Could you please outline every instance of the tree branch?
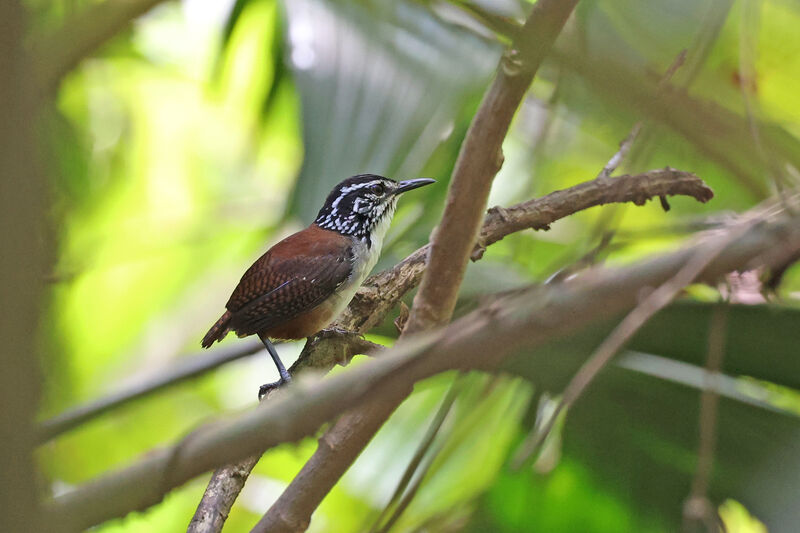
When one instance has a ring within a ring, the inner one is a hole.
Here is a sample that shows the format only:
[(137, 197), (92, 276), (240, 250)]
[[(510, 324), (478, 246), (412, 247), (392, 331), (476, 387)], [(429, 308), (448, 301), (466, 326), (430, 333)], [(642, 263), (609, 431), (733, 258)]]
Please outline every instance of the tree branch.
[(31, 40), (33, 44), (32, 53), (34, 64), (38, 66), (37, 79), (42, 90), (54, 90), (61, 78), (102, 45), (117, 35), (134, 19), (145, 13), (165, 0), (106, 0), (103, 2), (94, 4), (66, 20), (60, 27), (44, 35), (34, 36)]
[(703, 204), (713, 198), (713, 191), (694, 174), (669, 168), (633, 175), (624, 175), (613, 178), (599, 178), (562, 190), (551, 193), (541, 198), (522, 203), (509, 208), (493, 207), (489, 212), (472, 254), (472, 259), (476, 260), (482, 257), (486, 247), (517, 231), (529, 228), (547, 230), (553, 222), (587, 208), (612, 203), (625, 203), (630, 202), (640, 206), (655, 197), (681, 195), (692, 197)]
[(158, 373), (151, 378), (132, 384), (102, 398), (68, 410), (40, 423), (37, 432), (37, 441), (41, 444), (59, 435), (77, 427), (122, 405), (165, 388), (198, 376), (223, 365), (263, 350), (263, 344), (253, 342), (215, 350), (208, 353), (201, 353), (183, 357), (173, 368)]
[[(415, 382), (440, 372), (455, 369), (492, 369), (521, 348), (532, 348), (565, 336), (586, 325), (634, 307), (643, 289), (661, 284), (678, 272), (692, 256), (728, 237), (727, 231), (721, 235), (698, 241), (682, 250), (623, 269), (593, 271), (569, 283), (525, 290), (478, 309), (440, 332), (406, 340), (369, 363), (333, 377), (311, 383), (302, 379), (277, 398), (236, 418), (204, 426), (173, 447), (152, 452), (133, 465), (79, 487), (54, 499), (49, 506), (50, 516), (67, 529), (85, 528), (100, 522), (155, 503), (170, 489), (211, 468), (311, 434), (324, 422), (362, 402), (371, 405), (390, 404), (407, 391)], [(775, 220), (752, 225), (741, 237), (729, 243), (697, 279), (711, 281), (732, 270), (784, 264), (787, 256), (800, 251), (800, 219)], [(323, 444), (336, 447), (340, 444), (328, 438)]]
[(40, 273), (49, 270), (53, 255), (48, 226), (50, 181), (44, 173), (41, 153), (40, 109), (32, 96), (34, 92), (32, 63), (24, 47), (26, 27), (29, 21), (26, 11), (27, 2), (20, 0), (3, 0), (0, 4), (0, 141), (0, 227), (5, 228), (0, 233), (0, 300), (5, 303), (5, 311), (0, 322), (0, 335), (3, 345), (0, 351), (0, 406), (0, 471), (5, 482), (0, 485), (0, 529), (7, 531), (50, 531), (50, 524), (42, 523), (39, 505), (39, 479), (34, 458), (34, 421), (40, 398), (41, 380), (39, 364), (42, 358), (38, 326), (43, 318), (42, 308), (46, 297)]

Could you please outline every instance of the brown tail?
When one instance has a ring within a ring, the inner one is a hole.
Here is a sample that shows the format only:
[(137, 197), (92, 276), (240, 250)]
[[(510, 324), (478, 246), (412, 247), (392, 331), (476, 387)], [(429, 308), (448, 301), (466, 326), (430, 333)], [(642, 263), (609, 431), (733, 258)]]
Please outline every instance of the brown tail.
[(222, 340), (228, 332), (228, 324), (231, 318), (231, 313), (227, 310), (215, 324), (211, 327), (202, 340), (201, 344), (203, 348), (209, 348), (214, 342)]

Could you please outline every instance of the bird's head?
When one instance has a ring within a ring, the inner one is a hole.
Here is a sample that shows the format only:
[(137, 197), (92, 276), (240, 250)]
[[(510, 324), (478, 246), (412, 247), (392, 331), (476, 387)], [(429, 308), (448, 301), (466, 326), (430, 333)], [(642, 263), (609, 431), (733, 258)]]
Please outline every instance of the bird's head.
[(371, 246), (374, 241), (381, 241), (394, 213), (400, 194), (435, 182), (435, 180), (428, 178), (418, 178), (399, 182), (382, 176), (371, 174), (364, 174), (350, 177), (337, 184), (328, 196), (315, 221), (318, 226), (360, 239)]

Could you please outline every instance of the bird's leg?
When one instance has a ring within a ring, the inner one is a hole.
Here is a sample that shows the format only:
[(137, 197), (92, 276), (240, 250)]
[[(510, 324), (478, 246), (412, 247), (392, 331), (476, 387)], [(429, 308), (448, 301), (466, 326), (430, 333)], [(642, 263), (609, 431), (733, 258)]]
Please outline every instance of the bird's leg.
[(266, 336), (259, 334), (259, 337), (270, 355), (278, 370), (280, 377), (278, 381), (262, 385), (259, 389), (259, 401), (271, 390), (280, 386), (291, 382), (291, 377), (281, 360), (275, 348), (271, 342)]

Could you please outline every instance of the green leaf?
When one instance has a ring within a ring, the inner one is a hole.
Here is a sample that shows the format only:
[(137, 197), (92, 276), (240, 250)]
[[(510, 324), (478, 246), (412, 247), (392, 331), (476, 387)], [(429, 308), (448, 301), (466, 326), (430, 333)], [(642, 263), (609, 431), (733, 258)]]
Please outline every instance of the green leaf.
[[(658, 511), (664, 519), (677, 525), (683, 500), (687, 497), (695, 469), (699, 410), (699, 387), (703, 386), (710, 316), (717, 304), (679, 302), (659, 313), (630, 341), (629, 348), (659, 356), (630, 356), (603, 370), (570, 411), (565, 422), (563, 442), (565, 456), (579, 462), (602, 479), (606, 487), (642, 511)], [(782, 395), (793, 411), (781, 409), (750, 392), (754, 384), (730, 377), (723, 379), (718, 419), (715, 464), (710, 491), (714, 502), (730, 496), (742, 502), (772, 529), (787, 530), (800, 516), (790, 501), (800, 486), (800, 463), (795, 452), (800, 441), (800, 421), (794, 396)], [(800, 365), (796, 355), (800, 340), (800, 310), (764, 305), (751, 306), (733, 305), (729, 307), (725, 341), (724, 371), (734, 376), (750, 376), (786, 387), (797, 387)], [(589, 328), (531, 354), (522, 355), (508, 367), (546, 390), (559, 392), (592, 350), (608, 333), (617, 320)], [(532, 427), (534, 417), (527, 417), (527, 426)]]
[(302, 99), (305, 158), (288, 212), (306, 221), (313, 219), (320, 204), (335, 183), (349, 175), (360, 173), (377, 173), (400, 178), (417, 175), (442, 139), (446, 137), (461, 109), (484, 87), (497, 53), (469, 32), (443, 24), (423, 8), (405, 3), (353, 4), (304, 0), (287, 4), (288, 52), (296, 85)]

